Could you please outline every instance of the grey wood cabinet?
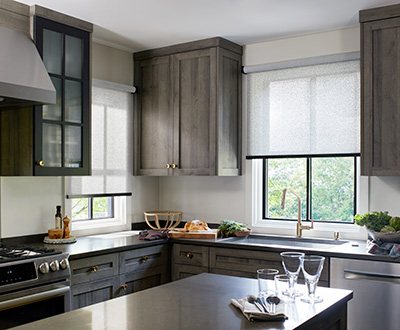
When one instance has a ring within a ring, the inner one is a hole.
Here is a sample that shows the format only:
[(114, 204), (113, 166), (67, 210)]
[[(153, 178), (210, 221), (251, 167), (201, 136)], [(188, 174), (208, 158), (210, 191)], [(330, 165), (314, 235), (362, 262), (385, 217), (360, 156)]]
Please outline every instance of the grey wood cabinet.
[(174, 243), (172, 249), (172, 280), (176, 280), (185, 278), (194, 275), (206, 272), (209, 272), (209, 247), (205, 246), (194, 245), (186, 244), (182, 244)]
[[(238, 249), (218, 248), (210, 247), (210, 272), (218, 274), (252, 278), (257, 278), (257, 269), (268, 268), (278, 269), (280, 273), (285, 273), (281, 261), (281, 257), (279, 252), (268, 252)], [(318, 285), (329, 287), (329, 258), (326, 257), (323, 270)], [(299, 283), (304, 283), (303, 275), (300, 271), (299, 278)]]
[(135, 67), (135, 84), (137, 88), (135, 108), (134, 174), (159, 176), (176, 175), (241, 175), (241, 61), (242, 47), (221, 38), (213, 38), (204, 40), (142, 52), (134, 53)]
[(129, 250), (117, 253), (112, 253), (91, 257), (76, 259), (70, 261), (71, 269), (71, 301), (72, 309), (76, 309), (96, 303), (108, 300), (116, 297), (135, 292), (162, 284), (168, 282), (169, 278), (168, 273), (168, 246), (164, 244), (145, 248)]
[(400, 5), (389, 6), (361, 11), (359, 17), (361, 25), (361, 120), (361, 175), (392, 176), (400, 176), (400, 41)]

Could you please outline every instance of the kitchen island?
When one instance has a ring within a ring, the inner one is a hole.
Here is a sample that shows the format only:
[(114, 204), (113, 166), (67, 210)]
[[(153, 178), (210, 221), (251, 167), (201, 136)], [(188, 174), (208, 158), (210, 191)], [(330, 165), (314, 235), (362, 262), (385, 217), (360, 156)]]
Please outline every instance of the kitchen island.
[(247, 329), (346, 329), (347, 303), (353, 296), (352, 291), (346, 290), (326, 288), (318, 288), (317, 293), (325, 299), (322, 303), (314, 304), (307, 304), (302, 302), (297, 297), (295, 303), (286, 303), (285, 312), (288, 317), (286, 321), (273, 322), (269, 321), (248, 321), (243, 315), (239, 309), (230, 304), (230, 298), (239, 299), (258, 292), (257, 280), (252, 279), (202, 273), (198, 275), (118, 298), (24, 325), (13, 329), (26, 330), (33, 330), (58, 328), (58, 330), (77, 329), (87, 330), (92, 329), (104, 329), (147, 330), (155, 329), (196, 330), (213, 329), (224, 330)]

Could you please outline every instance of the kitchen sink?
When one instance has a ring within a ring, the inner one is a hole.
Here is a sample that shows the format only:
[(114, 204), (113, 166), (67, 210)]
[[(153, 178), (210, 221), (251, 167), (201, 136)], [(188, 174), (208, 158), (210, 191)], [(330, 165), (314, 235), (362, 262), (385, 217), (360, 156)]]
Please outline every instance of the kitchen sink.
[(329, 250), (335, 248), (340, 245), (347, 243), (349, 241), (328, 239), (314, 238), (299, 238), (292, 236), (259, 235), (253, 233), (252, 235), (245, 237), (233, 237), (224, 239), (224, 243), (241, 244), (245, 245), (258, 246), (264, 246), (285, 247), (306, 249), (315, 250)]

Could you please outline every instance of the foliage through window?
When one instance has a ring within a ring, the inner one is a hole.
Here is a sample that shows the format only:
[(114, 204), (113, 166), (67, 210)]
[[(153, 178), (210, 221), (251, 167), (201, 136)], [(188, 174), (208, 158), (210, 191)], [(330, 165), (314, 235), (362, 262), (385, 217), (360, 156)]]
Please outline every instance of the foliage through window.
[(292, 194), (286, 194), (285, 209), (281, 209), (282, 190), (286, 188), (291, 188), (300, 196), (302, 203), (302, 219), (309, 220), (313, 217), (315, 221), (353, 223), (353, 218), (356, 212), (355, 198), (356, 194), (356, 157), (329, 157), (281, 158), (265, 159), (263, 164), (264, 168), (263, 203), (264, 219), (297, 219), (297, 198)]
[(114, 218), (114, 197), (89, 197), (87, 198), (72, 198), (71, 203), (72, 221), (92, 220)]

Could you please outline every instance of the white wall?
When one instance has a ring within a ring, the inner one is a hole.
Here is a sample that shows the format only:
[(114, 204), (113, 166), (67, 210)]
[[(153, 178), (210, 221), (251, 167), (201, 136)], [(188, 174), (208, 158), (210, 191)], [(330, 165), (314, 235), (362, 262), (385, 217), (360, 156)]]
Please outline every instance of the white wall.
[[(48, 229), (54, 227), (55, 205), (62, 205), (65, 215), (63, 184), (63, 177), (0, 177), (0, 237), (10, 237), (46, 233)], [(133, 58), (131, 53), (94, 43), (92, 49), (92, 72), (93, 78), (112, 81), (117, 83), (133, 85)], [(143, 211), (158, 208), (158, 178), (142, 177), (134, 177), (133, 182), (133, 196), (128, 199), (128, 222), (137, 221), (143, 221)]]

